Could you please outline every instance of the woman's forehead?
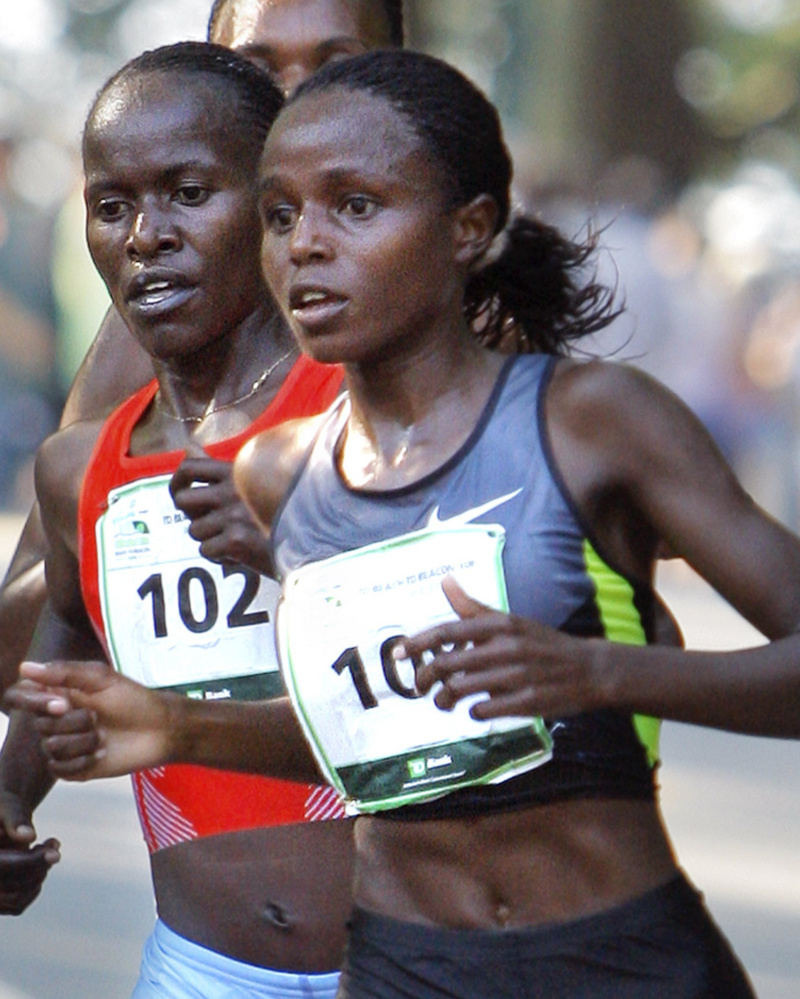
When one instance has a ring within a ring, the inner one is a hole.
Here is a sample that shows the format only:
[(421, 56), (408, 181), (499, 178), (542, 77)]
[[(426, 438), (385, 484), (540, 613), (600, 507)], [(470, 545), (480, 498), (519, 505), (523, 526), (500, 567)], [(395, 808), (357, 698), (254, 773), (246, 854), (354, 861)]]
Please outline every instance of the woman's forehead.
[(247, 131), (245, 122), (232, 111), (229, 96), (226, 104), (224, 91), (211, 87), (195, 86), (197, 75), (188, 77), (193, 83), (189, 87), (173, 73), (166, 78), (167, 87), (156, 87), (152, 85), (128, 87), (113, 91), (98, 106), (86, 129), (83, 146), (85, 168), (106, 172), (105, 167), (119, 166), (123, 161), (130, 161), (129, 166), (163, 170), (190, 162), (224, 169), (232, 175), (252, 177), (258, 152)]
[(388, 45), (390, 41), (389, 23), (385, 5), (377, 0), (230, 0), (223, 9), (218, 20), (213, 40), (232, 47), (265, 45), (271, 47), (281, 45), (284, 37), (293, 38), (299, 33), (320, 43), (344, 35), (358, 38), (369, 48)]
[(421, 141), (409, 117), (397, 109), (385, 98), (365, 90), (353, 90), (343, 86), (334, 86), (324, 90), (313, 90), (292, 101), (279, 115), (267, 141), (267, 148), (287, 143), (305, 145), (323, 144), (327, 147), (377, 151), (388, 146), (399, 156), (419, 146)]
[(231, 109), (231, 101), (235, 96), (235, 88), (222, 86), (219, 79), (208, 74), (185, 72), (149, 72), (120, 79), (100, 98), (87, 125), (87, 137), (118, 134), (127, 130), (174, 128), (182, 132), (187, 130), (207, 133), (220, 142), (223, 132), (228, 138), (245, 127), (236, 128), (237, 116)]

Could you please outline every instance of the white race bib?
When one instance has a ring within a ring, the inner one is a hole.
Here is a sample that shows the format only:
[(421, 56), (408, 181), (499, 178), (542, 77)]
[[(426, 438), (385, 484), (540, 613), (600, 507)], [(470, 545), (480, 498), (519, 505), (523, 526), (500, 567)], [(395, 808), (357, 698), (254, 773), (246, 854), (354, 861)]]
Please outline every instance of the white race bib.
[(195, 698), (263, 699), (283, 693), (275, 650), (274, 618), (280, 584), (240, 565), (218, 565), (200, 555), (199, 544), (188, 535), (190, 520), (174, 506), (168, 490), (171, 474), (136, 481), (109, 492), (108, 507), (96, 523), (101, 609), (112, 663), (121, 673), (148, 686), (175, 689)]
[(468, 708), (485, 694), (463, 700), (450, 712), (441, 711), (433, 702), (434, 691), (421, 698), (415, 687), (413, 663), (395, 661), (391, 651), (402, 638), (456, 617), (441, 588), (442, 578), (452, 574), (470, 596), (498, 610), (509, 609), (501, 558), (506, 533), (501, 526), (472, 524), (419, 531), (305, 566), (287, 576), (278, 615), (278, 636), (284, 679), (297, 714), (326, 779), (344, 795), (351, 813), (377, 811), (441, 796), (457, 787), (499, 782), (549, 760), (552, 742), (541, 719), (507, 718), (479, 722), (470, 717)]

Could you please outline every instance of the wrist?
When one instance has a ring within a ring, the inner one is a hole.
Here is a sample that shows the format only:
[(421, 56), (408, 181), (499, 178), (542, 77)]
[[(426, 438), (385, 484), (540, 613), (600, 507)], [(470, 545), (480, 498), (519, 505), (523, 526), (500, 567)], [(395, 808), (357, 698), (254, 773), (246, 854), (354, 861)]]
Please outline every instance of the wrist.
[(185, 696), (166, 691), (159, 694), (162, 701), (163, 717), (164, 763), (183, 763), (192, 762), (192, 750), (197, 737), (198, 724), (193, 724), (192, 711), (199, 703)]
[(596, 709), (619, 709), (621, 705), (620, 689), (622, 685), (620, 680), (621, 668), (620, 658), (618, 654), (619, 646), (605, 639), (593, 638), (587, 641), (591, 663), (590, 672)]

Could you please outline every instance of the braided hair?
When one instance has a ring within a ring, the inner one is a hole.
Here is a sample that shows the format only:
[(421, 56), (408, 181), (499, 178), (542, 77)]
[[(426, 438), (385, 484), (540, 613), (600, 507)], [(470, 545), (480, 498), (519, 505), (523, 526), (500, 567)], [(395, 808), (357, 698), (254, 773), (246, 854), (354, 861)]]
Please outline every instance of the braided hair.
[(128, 62), (105, 83), (91, 106), (84, 129), (84, 145), (97, 111), (109, 93), (125, 82), (145, 76), (178, 75), (203, 78), (219, 92), (220, 106), (230, 108), (228, 119), (236, 129), (254, 171), (268, 132), (283, 104), (283, 95), (268, 75), (247, 60), (226, 48), (203, 42), (181, 42), (145, 52)]
[(375, 51), (326, 66), (297, 89), (287, 103), (302, 100), (304, 95), (337, 87), (365, 92), (384, 99), (397, 112), (404, 116), (429, 154), (440, 167), (446, 205), (451, 209), (468, 203), (483, 193), (491, 196), (499, 207), (495, 243), (470, 276), (465, 292), (464, 313), (475, 334), (487, 347), (554, 354), (568, 354), (570, 343), (605, 327), (619, 314), (612, 291), (596, 283), (586, 271), (597, 245), (594, 236), (581, 243), (568, 240), (555, 228), (531, 216), (511, 213), (512, 164), (496, 109), (478, 88), (452, 66), (431, 56), (403, 50)]
[[(390, 45), (400, 48), (404, 45), (404, 19), (403, 0), (369, 0), (370, 3), (379, 2), (384, 10), (388, 28), (388, 38)], [(214, 0), (209, 17), (207, 29), (207, 39), (211, 40), (218, 27), (223, 11), (228, 4), (237, 2), (234, 0)]]

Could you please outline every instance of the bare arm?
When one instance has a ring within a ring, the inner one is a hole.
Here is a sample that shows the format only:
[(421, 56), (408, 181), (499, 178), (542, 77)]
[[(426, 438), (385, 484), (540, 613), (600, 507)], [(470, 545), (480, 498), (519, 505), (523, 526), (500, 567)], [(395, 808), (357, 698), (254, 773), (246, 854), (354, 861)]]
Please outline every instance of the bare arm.
[[(54, 782), (39, 747), (40, 739), (30, 716), (17, 713), (11, 717), (4, 750), (0, 758), (0, 914), (20, 914), (37, 898), (50, 867), (60, 859), (58, 842), (51, 838), (36, 846), (32, 813)], [(0, 692), (16, 680), (19, 664), (30, 645), (47, 597), (44, 562), (49, 549), (38, 502), (30, 513), (0, 591)], [(105, 320), (70, 392), (61, 421), (62, 427), (87, 416), (103, 414), (151, 376), (151, 364), (112, 309)], [(52, 619), (48, 608), (38, 633), (39, 646), (30, 648), (33, 655), (55, 654), (56, 645), (46, 652), (47, 619)], [(78, 650), (69, 643), (57, 646), (63, 654), (78, 654)]]
[(269, 536), (273, 519), (284, 496), (289, 488), (319, 425), (319, 417), (312, 417), (285, 422), (254, 437), (243, 446), (234, 463), (233, 480), (235, 488), (263, 531)]
[[(171, 762), (193, 763), (299, 780), (319, 780), (319, 774), (287, 699), (254, 703), (230, 701), (203, 702), (141, 686), (99, 665), (62, 660), (45, 665), (23, 663), (22, 675), (27, 679), (7, 693), (7, 705), (40, 713), (52, 774), (77, 780), (109, 776)], [(259, 482), (258, 499), (264, 498), (261, 476), (252, 477), (254, 461), (260, 470), (266, 468), (271, 498), (277, 503), (294, 470), (293, 458), (279, 459), (276, 449), (302, 441), (290, 454), (303, 455), (307, 421), (295, 421), (262, 435), (236, 464), (250, 484)], [(190, 497), (193, 481), (216, 481), (217, 464), (199, 458), (188, 460), (172, 482), (185, 504), (202, 506), (205, 490), (216, 486), (204, 486), (197, 501)], [(64, 565), (68, 576), (57, 587), (60, 594), (69, 592), (69, 559), (55, 551), (47, 565), (52, 580), (58, 579)], [(96, 723), (88, 730), (75, 735), (75, 710)], [(265, 516), (263, 502), (259, 504), (260, 516)]]
[[(189, 763), (262, 774), (284, 779), (317, 781), (321, 778), (286, 697), (260, 702), (222, 701), (198, 701), (170, 692), (147, 688), (112, 671), (100, 663), (53, 661), (44, 664), (25, 662), (22, 667), (23, 680), (6, 694), (9, 705), (38, 713), (52, 773), (62, 777), (83, 780), (113, 776), (170, 763)], [(84, 754), (76, 755), (74, 736), (64, 733), (60, 718), (67, 720), (76, 710), (91, 714), (96, 721)]]
[[(102, 416), (153, 377), (152, 362), (130, 333), (114, 308), (110, 308), (70, 390), (61, 419), (62, 428), (76, 421)], [(16, 680), (19, 665), (32, 639), (34, 629), (46, 597), (44, 566), (47, 544), (37, 503), (31, 510), (0, 591), (0, 693)]]
[[(95, 659), (102, 653), (86, 617), (80, 594), (76, 554), (76, 506), (86, 458), (97, 434), (90, 425), (81, 424), (58, 433), (43, 444), (37, 456), (37, 491), (41, 498), (41, 519), (35, 523), (35, 540), (47, 553), (47, 565), (55, 570), (50, 582), (55, 599), (45, 603), (30, 646), (29, 656), (44, 660), (52, 656), (90, 656)], [(40, 739), (32, 715), (13, 713), (0, 760), (0, 825), (4, 842), (25, 850), (35, 837), (31, 814), (51, 787), (53, 779), (48, 770), (46, 759), (40, 750)], [(19, 550), (15, 562), (20, 574), (15, 579), (23, 578), (30, 570)], [(4, 883), (9, 872), (9, 865), (0, 865)], [(30, 637), (30, 619), (25, 617), (26, 638)], [(6, 856), (10, 864), (14, 857)]]
[[(34, 716), (22, 711), (13, 711), (0, 760), (0, 914), (20, 915), (38, 896), (50, 868), (60, 860), (59, 843), (52, 837), (35, 846), (36, 833), (33, 822), (33, 812), (52, 787), (54, 780), (40, 746), (41, 739)], [(45, 604), (30, 651), (30, 655), (47, 657), (57, 650), (71, 654), (98, 654), (96, 645), (89, 645), (54, 616), (49, 605)]]
[(0, 590), (0, 692), (16, 681), (20, 664), (31, 642), (36, 624), (46, 597), (44, 562), (47, 545), (41, 523), (39, 507), (37, 503), (30, 512)]
[(436, 701), (445, 709), (467, 694), (485, 692), (490, 696), (472, 710), (480, 718), (511, 714), (557, 716), (606, 707), (760, 735), (799, 738), (800, 724), (800, 540), (758, 508), (743, 491), (702, 427), (677, 399), (645, 377), (616, 365), (565, 367), (548, 400), (548, 420), (554, 454), (573, 498), (607, 548), (632, 577), (648, 581), (660, 544), (683, 557), (772, 642), (757, 649), (718, 653), (684, 652), (677, 648), (628, 646), (572, 638), (531, 621), (487, 611), (448, 582), (448, 595), (462, 620), (419, 634), (405, 644), (408, 656), (431, 652), (434, 660), (418, 671), (418, 685), (425, 691), (438, 680), (445, 684)]
[(79, 420), (94, 419), (107, 413), (153, 377), (152, 361), (131, 334), (115, 309), (111, 306), (76, 376), (67, 398), (61, 421), (62, 428)]

